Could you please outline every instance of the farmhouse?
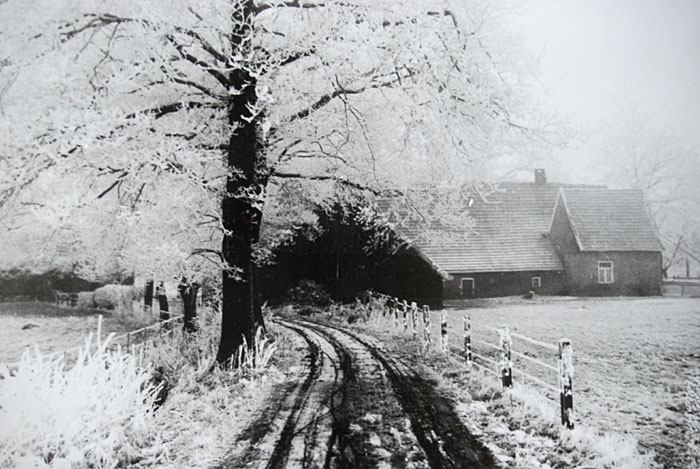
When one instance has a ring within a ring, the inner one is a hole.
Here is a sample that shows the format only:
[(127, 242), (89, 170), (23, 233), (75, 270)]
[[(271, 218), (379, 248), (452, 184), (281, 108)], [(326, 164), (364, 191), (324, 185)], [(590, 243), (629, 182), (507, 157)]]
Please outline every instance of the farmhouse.
[(392, 233), (400, 242), (391, 247), (368, 252), (365, 247), (372, 244), (373, 233), (363, 230), (349, 213), (320, 214), (321, 234), (308, 240), (300, 234), (289, 243), (278, 247), (275, 253), (276, 263), (263, 269), (261, 273), (264, 299), (274, 301), (303, 278), (312, 280), (324, 286), (337, 300), (351, 301), (358, 292), (370, 289), (408, 300), (440, 307), (443, 300), (518, 295), (534, 292), (539, 295), (661, 295), (662, 267), (662, 248), (653, 224), (645, 209), (642, 192), (632, 190), (613, 190), (600, 186), (567, 185), (547, 182), (543, 171), (537, 170), (534, 183), (502, 183), (486, 196), (476, 195), (466, 202), (474, 224), (466, 237), (447, 237), (450, 241), (425, 240), (417, 234), (416, 227), (397, 227)]
[(544, 172), (538, 169), (534, 183), (502, 183), (493, 194), (471, 200), (470, 214), (475, 222), (472, 233), (464, 241), (450, 244), (429, 244), (418, 242), (413, 245), (440, 270), (449, 274), (443, 281), (442, 299), (450, 299), (520, 295), (530, 292), (546, 295), (657, 295), (661, 294), (662, 266), (662, 248), (653, 224), (645, 209), (641, 191), (608, 189), (600, 186), (579, 186), (547, 183)]

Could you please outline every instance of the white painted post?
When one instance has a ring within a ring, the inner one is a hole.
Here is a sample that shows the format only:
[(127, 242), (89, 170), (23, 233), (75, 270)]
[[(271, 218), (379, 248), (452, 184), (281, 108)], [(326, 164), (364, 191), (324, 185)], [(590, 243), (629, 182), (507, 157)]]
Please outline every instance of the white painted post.
[(504, 388), (512, 388), (513, 383), (512, 380), (512, 367), (511, 354), (512, 342), (508, 327), (506, 327), (499, 331), (501, 351), (501, 359), (500, 364), (501, 368), (502, 382)]
[(411, 306), (411, 310), (412, 330), (412, 334), (414, 339), (416, 339), (417, 335), (417, 319), (418, 315), (417, 308), (417, 303), (412, 301)]
[(464, 354), (467, 365), (471, 366), (472, 363), (471, 336), (471, 323), (470, 316), (466, 314), (464, 316)]
[(563, 338), (559, 342), (559, 360), (558, 358), (559, 372), (560, 402), (561, 412), (561, 421), (566, 429), (574, 429), (573, 399), (573, 394), (572, 381), (574, 372), (573, 363), (573, 352), (570, 339)]
[(423, 305), (423, 313), (422, 315), (424, 327), (423, 336), (423, 351), (426, 352), (429, 350), (431, 343), (430, 318), (429, 309), (428, 305)]
[(446, 312), (443, 310), (441, 313), (441, 349), (443, 354), (447, 354), (449, 347), (449, 342), (447, 326), (447, 321)]

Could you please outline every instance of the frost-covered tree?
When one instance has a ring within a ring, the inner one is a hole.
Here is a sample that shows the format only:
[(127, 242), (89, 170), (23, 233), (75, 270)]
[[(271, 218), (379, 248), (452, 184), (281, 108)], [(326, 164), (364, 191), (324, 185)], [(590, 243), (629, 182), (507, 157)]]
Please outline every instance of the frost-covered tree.
[[(0, 195), (5, 223), (12, 224), (8, 214), (41, 210), (41, 195), (55, 193), (66, 199), (56, 216), (89, 222), (91, 209), (114, 214), (117, 232), (125, 233), (118, 251), (149, 256), (160, 242), (180, 255), (183, 266), (195, 251), (223, 268), (222, 332), (218, 357), (221, 363), (233, 356), (244, 338), (252, 344), (255, 328), (263, 324), (256, 301), (255, 263), (258, 256), (263, 207), (270, 225), (282, 231), (286, 219), (309, 217), (302, 207), (304, 200), (344, 199), (356, 190), (370, 197), (391, 194), (423, 221), (463, 227), (468, 213), (437, 203), (415, 186), (470, 188), (470, 183), (484, 179), (484, 162), (519, 151), (544, 125), (522, 106), (523, 91), (518, 68), (523, 59), (502, 41), (489, 4), (480, 1), (424, 0), (246, 0), (134, 1), (81, 0), (70, 2), (8, 0), (0, 5), (0, 112), (2, 116), (0, 148)], [(95, 231), (108, 237), (114, 235), (101, 224)]]
[(670, 268), (688, 257), (700, 264), (700, 215), (696, 212), (700, 199), (700, 150), (689, 138), (669, 130), (657, 120), (646, 116), (632, 108), (624, 108), (613, 123), (607, 124), (600, 143), (601, 152), (600, 167), (610, 187), (639, 189), (643, 191), (649, 212), (655, 221), (664, 247), (664, 275), (668, 274)]

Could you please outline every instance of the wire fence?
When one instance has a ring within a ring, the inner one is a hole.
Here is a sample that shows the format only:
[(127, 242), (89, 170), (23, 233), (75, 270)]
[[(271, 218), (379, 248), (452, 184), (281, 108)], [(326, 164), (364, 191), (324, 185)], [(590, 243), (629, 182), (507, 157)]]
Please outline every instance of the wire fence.
[[(172, 340), (175, 333), (176, 325), (182, 323), (184, 315), (175, 315), (166, 320), (159, 320), (153, 324), (120, 334), (110, 333), (104, 338), (109, 341), (108, 350), (114, 350), (121, 348), (130, 353), (136, 353), (145, 346), (167, 339)], [(87, 341), (81, 345), (41, 355), (46, 359), (54, 359), (62, 356), (66, 363), (77, 360), (81, 353), (90, 353), (99, 349), (103, 343), (102, 315), (99, 315), (95, 341), (90, 336)], [(4, 364), (11, 370), (17, 368), (22, 360)]]
[[(543, 391), (542, 395), (554, 403), (558, 401), (561, 412), (561, 421), (564, 428), (572, 429), (574, 425), (573, 404), (573, 351), (570, 339), (563, 338), (554, 344), (510, 331), (508, 327), (497, 327), (485, 324), (472, 324), (470, 315), (463, 315), (462, 346), (450, 342), (450, 337), (458, 337), (460, 332), (453, 327), (451, 333), (446, 312), (442, 311), (440, 315), (439, 332), (439, 348), (443, 353), (455, 356), (465, 361), (466, 366), (475, 367), (495, 376), (500, 377), (504, 388), (512, 388), (514, 380), (533, 384)], [(375, 307), (381, 309), (381, 314), (391, 318), (395, 329), (407, 334), (410, 330), (413, 337), (422, 341), (422, 347), (424, 351), (431, 348), (432, 342), (431, 314), (428, 306), (424, 305), (420, 310), (415, 302), (410, 303), (383, 295), (377, 295), (374, 301)], [(422, 334), (417, 333), (422, 329)]]

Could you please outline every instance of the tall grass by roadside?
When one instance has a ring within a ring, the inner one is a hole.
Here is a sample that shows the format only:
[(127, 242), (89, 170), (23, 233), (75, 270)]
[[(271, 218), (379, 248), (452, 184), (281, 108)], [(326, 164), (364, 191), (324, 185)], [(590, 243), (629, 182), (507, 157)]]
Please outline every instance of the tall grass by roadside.
[(150, 382), (150, 367), (138, 366), (137, 359), (121, 350), (108, 352), (109, 339), (100, 345), (91, 353), (91, 338), (89, 338), (74, 364), (65, 363), (62, 356), (51, 358), (42, 355), (37, 347), (33, 353), (26, 352), (15, 369), (11, 370), (5, 365), (0, 370), (0, 467), (114, 467), (119, 463), (132, 461), (140, 456), (144, 447), (151, 443), (153, 436), (153, 403), (158, 388)]
[(273, 325), (268, 321), (268, 334), (264, 335), (258, 330), (255, 347), (240, 351), (239, 355), (249, 357), (236, 367), (212, 367), (216, 357), (220, 335), (220, 313), (210, 309), (203, 309), (197, 314), (198, 327), (196, 332), (184, 334), (180, 329), (173, 330), (171, 338), (162, 342), (158, 347), (146, 347), (143, 353), (144, 360), (157, 368), (163, 386), (168, 392), (167, 400), (155, 417), (155, 424), (159, 429), (160, 450), (154, 457), (140, 465), (144, 467), (173, 468), (206, 468), (217, 464), (230, 448), (233, 436), (243, 429), (247, 421), (255, 415), (257, 407), (262, 403), (272, 383), (283, 378), (281, 373), (274, 365), (273, 358), (281, 341), (270, 342), (277, 333)]
[(216, 312), (203, 310), (199, 316), (199, 331), (185, 335), (177, 325), (160, 343), (137, 347), (131, 355), (122, 349), (108, 350), (110, 338), (96, 346), (89, 337), (76, 362), (66, 363), (63, 355), (48, 357), (38, 351), (26, 353), (17, 365), (0, 367), (0, 468), (30, 467), (49, 468), (90, 467), (98, 468), (129, 467), (136, 464), (142, 467), (206, 467), (226, 451), (237, 422), (265, 396), (264, 384), (276, 346), (260, 332), (256, 346), (244, 354), (250, 357), (238, 370), (212, 367), (218, 346), (220, 318)]

